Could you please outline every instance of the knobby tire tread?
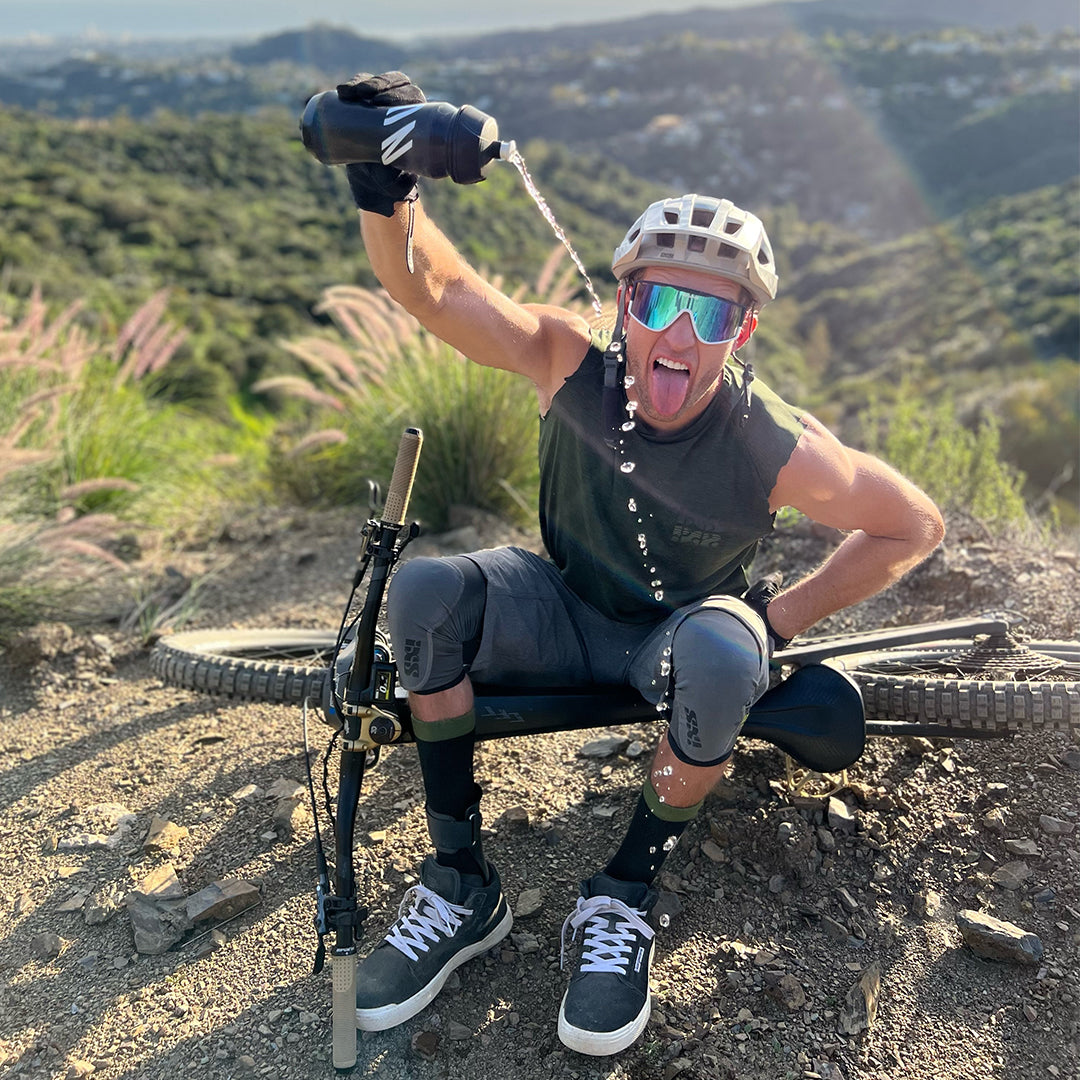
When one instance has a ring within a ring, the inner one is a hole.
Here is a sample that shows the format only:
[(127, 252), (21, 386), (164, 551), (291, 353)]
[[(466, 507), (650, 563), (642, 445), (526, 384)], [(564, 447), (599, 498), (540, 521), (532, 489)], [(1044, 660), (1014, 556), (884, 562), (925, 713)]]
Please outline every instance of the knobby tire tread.
[[(328, 668), (303, 665), (284, 661), (268, 661), (216, 652), (203, 652), (199, 633), (175, 635), (159, 640), (152, 653), (150, 662), (153, 673), (168, 685), (232, 699), (277, 704), (300, 704), (321, 699)], [(309, 634), (297, 639), (295, 632), (282, 630), (275, 632), (283, 645), (292, 640), (308, 640)], [(237, 631), (237, 643), (247, 645), (248, 635)], [(218, 641), (226, 641), (227, 633), (215, 634)]]

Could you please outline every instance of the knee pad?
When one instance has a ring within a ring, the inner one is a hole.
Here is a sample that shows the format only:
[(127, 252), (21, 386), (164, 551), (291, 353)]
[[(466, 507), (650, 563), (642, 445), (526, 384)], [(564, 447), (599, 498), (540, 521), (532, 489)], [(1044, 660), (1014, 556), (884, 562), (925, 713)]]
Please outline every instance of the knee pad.
[(462, 555), (443, 558), (419, 557), (401, 565), (393, 576), (387, 598), (387, 616), (401, 685), (408, 691), (432, 693), (447, 689), (462, 680), (479, 647), (486, 596), (486, 585), (483, 575), (472, 561)]
[(677, 757), (691, 765), (712, 767), (729, 757), (740, 729), (752, 704), (768, 688), (768, 661), (757, 637), (738, 617), (723, 611), (704, 609), (691, 614), (680, 623), (672, 636), (671, 707), (669, 742)]

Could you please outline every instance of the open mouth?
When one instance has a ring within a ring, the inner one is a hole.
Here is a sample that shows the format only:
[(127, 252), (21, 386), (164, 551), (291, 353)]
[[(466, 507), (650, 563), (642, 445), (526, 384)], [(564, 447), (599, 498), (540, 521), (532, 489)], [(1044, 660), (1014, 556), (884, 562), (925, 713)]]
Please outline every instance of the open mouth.
[(649, 381), (650, 401), (659, 416), (674, 416), (684, 404), (690, 384), (690, 367), (684, 363), (662, 356), (656, 358), (651, 366)]

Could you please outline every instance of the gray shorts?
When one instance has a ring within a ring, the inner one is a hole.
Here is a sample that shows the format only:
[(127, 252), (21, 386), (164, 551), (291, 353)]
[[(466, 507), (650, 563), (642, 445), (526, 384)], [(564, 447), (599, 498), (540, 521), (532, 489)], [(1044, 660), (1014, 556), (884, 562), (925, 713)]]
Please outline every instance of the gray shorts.
[(400, 566), (388, 594), (389, 622), (402, 685), (411, 692), (430, 693), (452, 686), (467, 674), (479, 682), (527, 686), (632, 685), (653, 705), (662, 703), (670, 719), (669, 742), (679, 758), (696, 766), (715, 765), (728, 758), (749, 708), (768, 687), (768, 644), (759, 615), (734, 596), (712, 596), (676, 611), (662, 621), (643, 625), (618, 622), (602, 615), (567, 588), (553, 564), (531, 552), (516, 548), (500, 548), (442, 559), (416, 558)]

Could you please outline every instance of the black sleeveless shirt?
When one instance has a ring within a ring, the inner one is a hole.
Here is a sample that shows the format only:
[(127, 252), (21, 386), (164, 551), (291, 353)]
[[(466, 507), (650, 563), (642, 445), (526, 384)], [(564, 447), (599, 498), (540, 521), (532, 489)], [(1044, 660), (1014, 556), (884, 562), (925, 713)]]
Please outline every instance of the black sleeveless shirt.
[(604, 339), (596, 335), (580, 367), (563, 382), (539, 428), (540, 526), (546, 547), (567, 585), (586, 602), (610, 618), (631, 623), (658, 621), (675, 609), (712, 594), (741, 594), (747, 586), (747, 571), (761, 538), (771, 532), (774, 517), (767, 504), (778, 473), (790, 456), (803, 430), (801, 415), (757, 379), (752, 382), (749, 413), (744, 421), (744, 369), (737, 360), (728, 361), (719, 391), (701, 415), (677, 433), (659, 433), (637, 423), (631, 430), (619, 432), (619, 445), (613, 450), (604, 443), (601, 421)]

